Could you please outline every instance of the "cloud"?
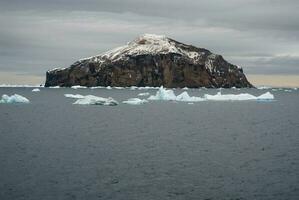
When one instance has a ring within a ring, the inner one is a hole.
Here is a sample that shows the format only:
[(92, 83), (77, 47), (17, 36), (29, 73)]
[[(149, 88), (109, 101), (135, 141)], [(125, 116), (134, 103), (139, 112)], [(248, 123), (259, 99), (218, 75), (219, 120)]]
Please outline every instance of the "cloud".
[(254, 73), (299, 73), (297, 57), (291, 56), (299, 54), (299, 25), (297, 21), (299, 5), (298, 1), (288, 0), (284, 1), (278, 0), (216, 0), (212, 2), (188, 0), (184, 1), (173, 0), (162, 1), (154, 0), (150, 1), (140, 0), (103, 0), (99, 1), (93, 0), (82, 1), (76, 0), (55, 0), (51, 1), (31, 0), (24, 1), (18, 0), (0, 1), (1, 16), (0, 21), (0, 27), (5, 27), (0, 29), (0, 71), (13, 71), (41, 75), (48, 69), (54, 67), (63, 67), (68, 66), (80, 58), (98, 54), (110, 49), (124, 44), (132, 40), (139, 35), (146, 32), (166, 35), (180, 41), (209, 49), (214, 52), (223, 55), (230, 62), (243, 66), (245, 72)]

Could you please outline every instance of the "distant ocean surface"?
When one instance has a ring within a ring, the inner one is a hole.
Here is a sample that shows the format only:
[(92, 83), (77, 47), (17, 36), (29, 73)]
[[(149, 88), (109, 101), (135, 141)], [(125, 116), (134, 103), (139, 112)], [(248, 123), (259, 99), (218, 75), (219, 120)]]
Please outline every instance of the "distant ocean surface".
[[(42, 200), (87, 199), (108, 199), (149, 200), (182, 199), (195, 200), (204, 199), (215, 200), (260, 199), (279, 200), (283, 199), (292, 200), (299, 200), (299, 90), (291, 89), (221, 89), (222, 94), (232, 94), (247, 93), (257, 96), (269, 91), (274, 95), (275, 101), (204, 101), (191, 104), (173, 101), (153, 101), (140, 105), (130, 105), (120, 103), (128, 98), (138, 97), (139, 93), (149, 92), (153, 96), (157, 90), (105, 89), (40, 88), (41, 92), (32, 92), (32, 88), (1, 87), (0, 97), (4, 94), (10, 95), (18, 94), (30, 99), (30, 104), (0, 104), (0, 200), (18, 199)], [(111, 97), (120, 102), (118, 106), (84, 105), (73, 105), (75, 99), (67, 98), (63, 94), (93, 95), (103, 97)], [(206, 94), (216, 94), (219, 89), (193, 89), (185, 90), (177, 89), (173, 91), (177, 94), (187, 91), (190, 96), (202, 96)]]

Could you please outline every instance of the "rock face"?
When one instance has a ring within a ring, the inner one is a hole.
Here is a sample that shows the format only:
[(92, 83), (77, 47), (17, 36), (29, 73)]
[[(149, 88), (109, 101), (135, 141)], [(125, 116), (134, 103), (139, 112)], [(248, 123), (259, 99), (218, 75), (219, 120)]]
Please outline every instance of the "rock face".
[(184, 44), (163, 36), (149, 34), (145, 34), (124, 46), (112, 50), (97, 56), (81, 59), (67, 68), (50, 70), (46, 74), (46, 87), (53, 86), (59, 86), (68, 87), (76, 85), (87, 86), (117, 86), (121, 87), (130, 86), (150, 86), (181, 87), (187, 87), (194, 88), (198, 87), (217, 88), (222, 87), (226, 88), (233, 87), (253, 87), (246, 78), (241, 67), (229, 63), (220, 55), (213, 54), (208, 50)]

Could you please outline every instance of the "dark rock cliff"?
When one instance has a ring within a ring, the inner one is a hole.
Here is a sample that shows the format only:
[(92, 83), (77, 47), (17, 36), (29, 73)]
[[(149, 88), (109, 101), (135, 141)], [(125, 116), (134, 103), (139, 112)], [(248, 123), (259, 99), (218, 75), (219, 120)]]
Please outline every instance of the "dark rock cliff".
[(164, 36), (152, 35), (146, 34), (129, 43), (126, 45), (97, 56), (79, 60), (67, 68), (50, 70), (46, 74), (46, 87), (53, 86), (59, 86), (68, 87), (76, 85), (87, 86), (117, 86), (121, 87), (130, 86), (152, 86), (179, 87), (205, 87), (209, 88), (213, 87), (217, 88), (222, 87), (226, 88), (233, 87), (252, 87), (243, 72), (242, 68), (229, 63), (220, 55), (216, 55), (205, 49), (183, 44)]

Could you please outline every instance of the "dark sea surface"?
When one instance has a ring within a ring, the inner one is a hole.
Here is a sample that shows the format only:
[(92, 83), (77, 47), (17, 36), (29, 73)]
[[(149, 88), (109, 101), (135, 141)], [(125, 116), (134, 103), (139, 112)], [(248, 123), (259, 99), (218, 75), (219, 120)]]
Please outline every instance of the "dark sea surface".
[[(237, 93), (246, 92), (257, 95), (270, 91), (275, 97), (275, 101), (266, 102), (262, 101), (218, 102), (212, 101), (198, 102), (191, 105), (183, 102), (152, 101), (147, 104), (137, 106), (122, 104), (115, 106), (95, 106), (73, 105), (74, 99), (63, 97), (66, 93), (87, 95), (91, 94), (103, 97), (111, 96), (120, 102), (129, 98), (136, 97), (138, 93), (145, 92), (155, 94), (156, 90), (78, 89), (59, 89), (41, 88), (41, 92), (33, 93), (31, 88), (0, 88), (0, 95), (17, 93), (30, 99), (31, 104), (0, 104), (0, 200), (24, 199), (37, 200), (98, 199), (137, 200), (192, 199), (227, 200), (246, 199), (299, 200), (299, 90), (289, 90), (227, 89), (223, 89), (222, 93)], [(216, 95), (217, 89), (203, 90), (188, 90), (189, 95), (202, 96), (207, 93)], [(183, 91), (175, 90), (177, 94)]]

